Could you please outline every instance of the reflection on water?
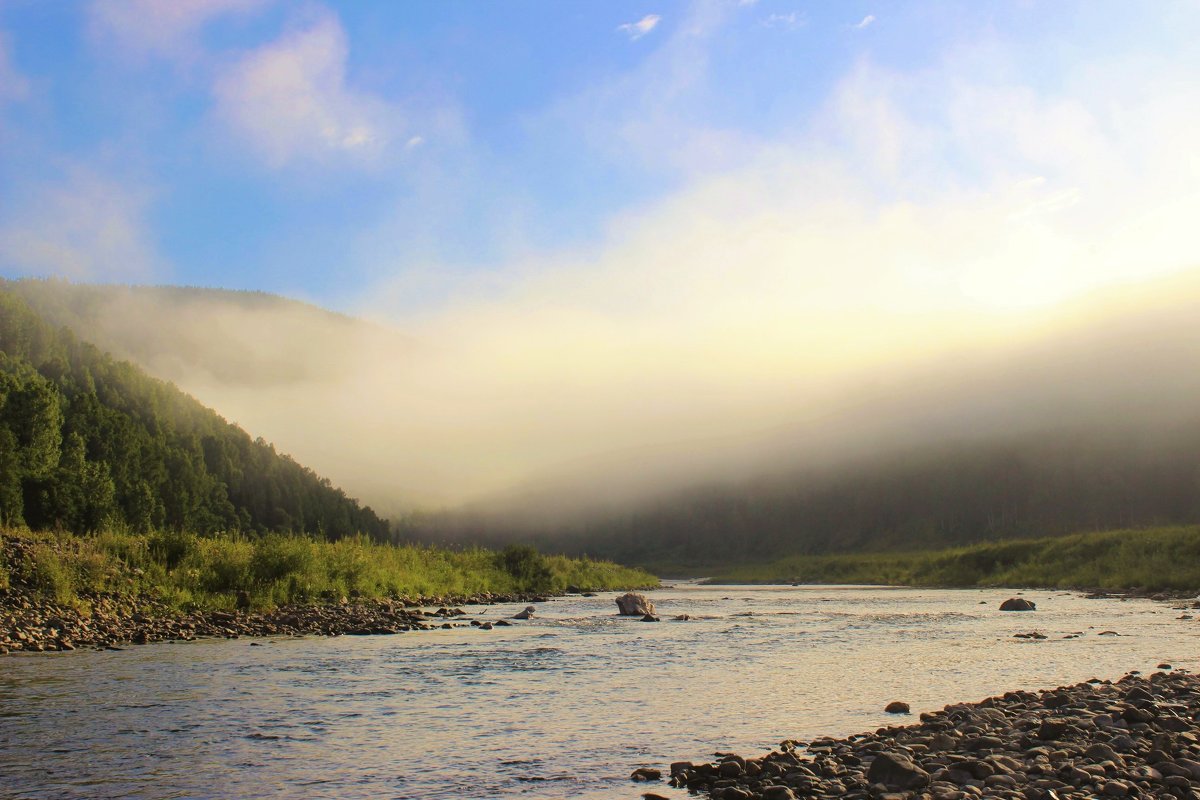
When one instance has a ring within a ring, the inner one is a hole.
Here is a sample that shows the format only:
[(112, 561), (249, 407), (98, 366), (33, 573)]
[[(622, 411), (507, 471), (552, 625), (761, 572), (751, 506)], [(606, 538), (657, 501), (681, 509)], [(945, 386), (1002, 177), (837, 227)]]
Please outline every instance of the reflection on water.
[[(1060, 593), (1026, 592), (1040, 610), (1030, 613), (999, 613), (1004, 591), (937, 591), (822, 587), (679, 587), (652, 595), (665, 619), (657, 625), (614, 616), (613, 594), (542, 603), (534, 620), (486, 632), (471, 628), (383, 637), (204, 642), (56, 655), (19, 655), (0, 659), (0, 790), (15, 797), (148, 798), (259, 796), (319, 798), (637, 798), (646, 787), (627, 781), (633, 767), (709, 758), (715, 751), (763, 752), (787, 738), (844, 735), (898, 721), (881, 711), (890, 700), (905, 700), (916, 712), (1019, 688), (1047, 687), (1152, 668), (1161, 661), (1195, 670), (1195, 626), (1168, 605), (1143, 601), (1093, 600)], [(486, 620), (510, 616), (522, 606), (468, 607)], [(1044, 642), (1011, 638), (1034, 629), (1049, 636)], [(688, 622), (664, 621), (684, 613), (700, 618)], [(661, 784), (659, 794), (686, 796)]]

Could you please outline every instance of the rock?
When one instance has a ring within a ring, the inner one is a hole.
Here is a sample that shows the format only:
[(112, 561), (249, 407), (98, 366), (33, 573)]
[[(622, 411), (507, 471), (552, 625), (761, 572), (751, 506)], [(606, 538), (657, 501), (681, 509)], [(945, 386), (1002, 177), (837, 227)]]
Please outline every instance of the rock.
[(791, 789), (785, 786), (769, 786), (764, 789), (762, 796), (763, 800), (796, 800), (796, 795)]
[(899, 701), (893, 701), (884, 708), (885, 713), (894, 714), (910, 714), (910, 706), (906, 703)]
[(660, 781), (662, 777), (661, 771), (657, 769), (644, 767), (635, 769), (631, 775), (631, 780), (638, 782)]
[(492, 630), (494, 625), (490, 622), (485, 622), (478, 625), (479, 630)]
[(1164, 670), (1168, 670), (1172, 669), (1172, 665), (1168, 663), (1161, 663), (1157, 665), (1157, 669)]
[(1047, 718), (1042, 720), (1037, 736), (1037, 738), (1045, 741), (1052, 741), (1060, 739), (1070, 728), (1070, 725), (1064, 720), (1051, 719)]
[(619, 615), (626, 616), (653, 616), (655, 612), (654, 604), (643, 595), (638, 593), (628, 593), (614, 599), (619, 609)]
[(929, 773), (917, 766), (908, 758), (902, 754), (890, 752), (880, 752), (872, 763), (866, 777), (869, 784), (881, 783), (889, 790), (908, 790), (921, 788), (929, 785), (931, 781)]
[(1032, 611), (1036, 610), (1036, 604), (1023, 598), (1009, 598), (1000, 605), (1000, 611)]
[(674, 621), (688, 621), (694, 618), (687, 614), (682, 614), (676, 616), (671, 619)]
[(660, 618), (651, 614), (647, 614), (642, 617), (640, 621), (645, 622), (659, 622)]
[(533, 617), (536, 609), (533, 605), (528, 606), (522, 611), (513, 616), (512, 619), (523, 620), (527, 620)]

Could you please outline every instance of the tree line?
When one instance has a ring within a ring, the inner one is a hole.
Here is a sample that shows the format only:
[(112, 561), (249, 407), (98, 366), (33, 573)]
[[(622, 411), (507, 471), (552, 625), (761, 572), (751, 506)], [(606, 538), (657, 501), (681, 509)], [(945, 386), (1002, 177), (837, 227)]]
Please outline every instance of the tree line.
[(137, 532), (159, 529), (188, 530), (196, 533), (294, 531), (334, 540), (360, 532), (380, 541), (389, 538), (389, 524), (324, 479), (259, 438), (255, 439), (174, 386), (151, 377), (132, 364), (116, 360), (65, 329), (50, 325), (4, 282), (0, 280), (0, 524), (86, 532), (113, 525)]

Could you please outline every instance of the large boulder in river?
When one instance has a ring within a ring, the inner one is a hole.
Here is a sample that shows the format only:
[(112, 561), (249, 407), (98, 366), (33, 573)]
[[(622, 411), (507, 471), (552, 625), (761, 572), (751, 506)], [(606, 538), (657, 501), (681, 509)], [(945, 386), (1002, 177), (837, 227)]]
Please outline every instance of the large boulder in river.
[(1036, 610), (1036, 604), (1023, 598), (1009, 598), (1000, 605), (1000, 611), (1032, 611)]
[(655, 613), (655, 608), (652, 602), (647, 599), (644, 595), (636, 593), (628, 593), (614, 599), (619, 609), (619, 614), (623, 616), (653, 616)]

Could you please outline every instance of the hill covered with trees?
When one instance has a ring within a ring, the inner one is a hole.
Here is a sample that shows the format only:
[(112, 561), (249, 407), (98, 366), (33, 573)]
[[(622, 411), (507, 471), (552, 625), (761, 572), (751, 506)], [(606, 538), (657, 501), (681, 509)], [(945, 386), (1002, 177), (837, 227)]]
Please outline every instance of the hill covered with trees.
[(232, 424), (170, 384), (151, 377), (133, 364), (117, 360), (36, 312), (12, 283), (0, 280), (0, 525), (26, 524), (33, 528), (57, 528), (83, 533), (113, 524), (137, 531), (166, 528), (201, 533), (229, 530), (249, 532), (298, 531), (333, 540), (361, 532), (381, 541), (389, 536), (389, 524), (321, 477)]

